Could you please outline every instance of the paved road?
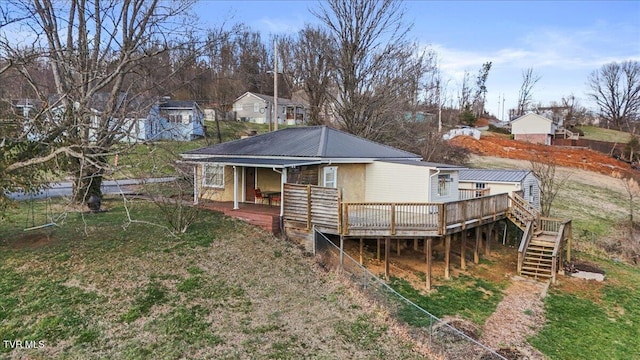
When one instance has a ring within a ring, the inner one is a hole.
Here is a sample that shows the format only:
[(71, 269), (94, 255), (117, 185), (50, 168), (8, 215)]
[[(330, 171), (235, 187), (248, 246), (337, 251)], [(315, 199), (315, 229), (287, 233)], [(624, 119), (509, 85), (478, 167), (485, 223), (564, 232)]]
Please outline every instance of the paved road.
[[(175, 180), (175, 177), (166, 177), (162, 178), (153, 178), (144, 180), (134, 179), (113, 180), (103, 181), (101, 189), (102, 189), (103, 194), (132, 194), (137, 192), (133, 189), (133, 185), (139, 185), (146, 181), (148, 183), (155, 183), (170, 182)], [(15, 192), (9, 193), (9, 198), (16, 200), (41, 199), (52, 197), (63, 197), (72, 195), (72, 182), (52, 183), (49, 188), (45, 189), (38, 193), (34, 194), (30, 194), (22, 192)]]

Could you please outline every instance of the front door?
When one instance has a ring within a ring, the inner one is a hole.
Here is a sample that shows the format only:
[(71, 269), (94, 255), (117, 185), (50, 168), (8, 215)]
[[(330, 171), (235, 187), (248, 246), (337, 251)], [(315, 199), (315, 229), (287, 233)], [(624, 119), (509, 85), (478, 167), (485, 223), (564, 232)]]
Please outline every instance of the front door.
[(245, 167), (245, 202), (255, 202), (255, 181), (256, 167)]

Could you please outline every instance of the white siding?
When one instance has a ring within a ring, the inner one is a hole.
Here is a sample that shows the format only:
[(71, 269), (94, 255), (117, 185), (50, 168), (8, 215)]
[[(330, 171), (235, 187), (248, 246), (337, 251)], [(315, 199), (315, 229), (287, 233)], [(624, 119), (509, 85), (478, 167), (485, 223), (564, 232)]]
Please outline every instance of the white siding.
[(366, 171), (365, 188), (366, 186), (365, 199), (366, 202), (428, 202), (429, 193), (428, 179), (429, 171), (428, 167), (382, 162), (376, 162), (366, 165)]
[(551, 120), (536, 114), (527, 114), (515, 120), (511, 123), (512, 130), (511, 131), (512, 134), (553, 134), (555, 130), (553, 124)]
[[(439, 172), (436, 170), (431, 170), (430, 175), (426, 178), (425, 183), (430, 185), (431, 190), (430, 195), (428, 202), (432, 202), (437, 203), (457, 201), (459, 197), (458, 185), (459, 179), (457, 170), (453, 171), (449, 170), (450, 171), (440, 170)], [(438, 178), (441, 175), (449, 175), (451, 182), (448, 183), (448, 190), (445, 194), (440, 192), (440, 186)]]
[(525, 199), (537, 209), (540, 209), (540, 190), (539, 183), (537, 179), (533, 174), (534, 173), (529, 173), (523, 181), (522, 186)]

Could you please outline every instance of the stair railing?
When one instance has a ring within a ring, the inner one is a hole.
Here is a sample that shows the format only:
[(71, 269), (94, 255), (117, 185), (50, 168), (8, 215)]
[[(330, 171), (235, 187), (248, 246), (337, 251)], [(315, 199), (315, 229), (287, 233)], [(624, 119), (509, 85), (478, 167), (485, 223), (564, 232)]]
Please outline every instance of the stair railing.
[(525, 254), (533, 235), (533, 221), (528, 221), (525, 229), (523, 235), (518, 251), (517, 272), (519, 274), (521, 274), (522, 269), (525, 257)]
[(510, 202), (510, 206), (509, 210), (516, 220), (517, 220), (523, 224), (525, 224), (530, 221), (534, 221), (535, 222), (533, 226), (536, 227), (539, 225), (540, 217), (539, 211), (531, 205), (523, 198), (517, 194), (514, 193), (509, 196)]
[(565, 229), (566, 221), (560, 224), (555, 241), (554, 249), (552, 255), (552, 276), (551, 280), (554, 285), (556, 281), (556, 275), (558, 270), (558, 266), (562, 266), (562, 251), (564, 246), (565, 234)]

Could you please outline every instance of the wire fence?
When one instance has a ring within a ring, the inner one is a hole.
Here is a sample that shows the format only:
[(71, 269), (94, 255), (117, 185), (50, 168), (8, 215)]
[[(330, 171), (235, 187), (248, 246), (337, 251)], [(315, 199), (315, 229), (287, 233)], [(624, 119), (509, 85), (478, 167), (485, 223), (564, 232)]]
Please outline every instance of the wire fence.
[(464, 327), (456, 328), (454, 322), (445, 321), (435, 316), (397, 292), (384, 281), (366, 269), (346, 253), (340, 251), (339, 247), (323, 234), (314, 229), (314, 253), (321, 266), (330, 271), (336, 271), (350, 280), (367, 296), (376, 302), (382, 304), (395, 318), (400, 319), (410, 324), (410, 334), (416, 341), (428, 345), (434, 355), (447, 359), (508, 360), (508, 359), (479, 342), (466, 333)]

